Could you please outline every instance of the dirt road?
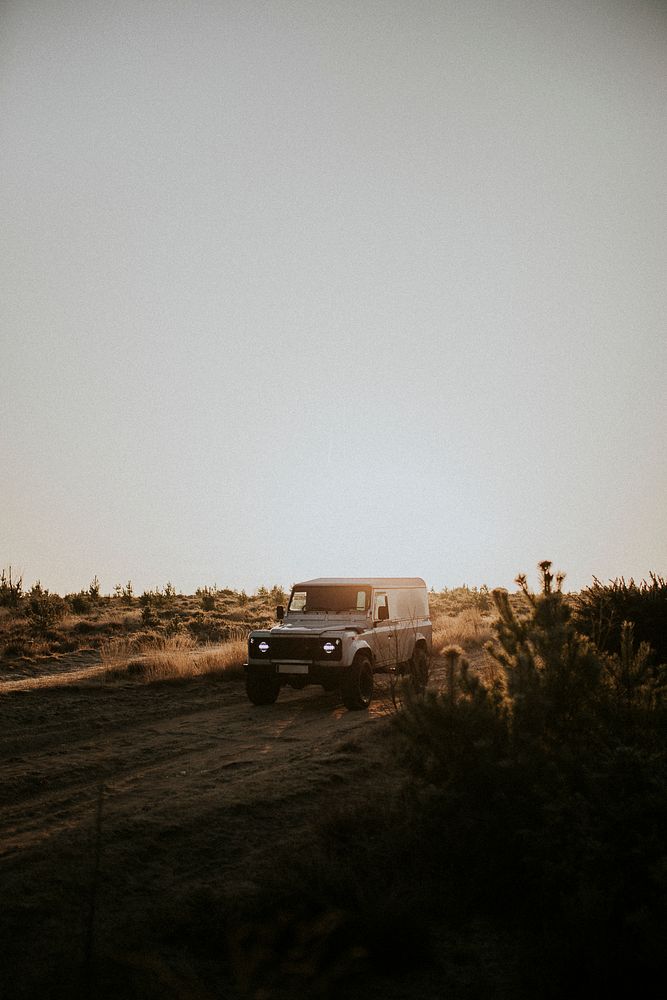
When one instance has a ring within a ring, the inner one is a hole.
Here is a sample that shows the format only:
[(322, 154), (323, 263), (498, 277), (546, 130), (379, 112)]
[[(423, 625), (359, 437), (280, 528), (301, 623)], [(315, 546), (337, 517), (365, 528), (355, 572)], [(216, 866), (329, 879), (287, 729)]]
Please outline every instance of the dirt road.
[[(275, 706), (256, 708), (247, 701), (241, 682), (201, 678), (188, 683), (148, 685), (95, 681), (0, 693), (0, 751), (3, 763), (0, 790), (0, 883), (3, 902), (0, 923), (3, 970), (1, 996), (98, 994), (85, 982), (92, 962), (111, 957), (148, 926), (172, 921), (175, 928), (184, 910), (209, 893), (227, 899), (253, 892), (271, 866), (272, 848), (304, 850), (302, 839), (318, 809), (332, 799), (341, 800), (363, 775), (383, 767), (383, 737), (392, 708), (386, 686), (367, 713), (350, 713), (342, 707), (339, 697), (314, 688), (295, 693), (285, 688)], [(196, 975), (156, 963), (163, 996), (209, 996)]]

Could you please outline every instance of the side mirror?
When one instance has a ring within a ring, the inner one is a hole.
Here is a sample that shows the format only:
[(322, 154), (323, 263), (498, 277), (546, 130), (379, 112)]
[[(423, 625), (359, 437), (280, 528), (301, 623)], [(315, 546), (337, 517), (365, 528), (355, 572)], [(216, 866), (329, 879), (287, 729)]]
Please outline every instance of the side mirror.
[(283, 605), (278, 605), (276, 609), (276, 619), (281, 622), (284, 618), (285, 611)]

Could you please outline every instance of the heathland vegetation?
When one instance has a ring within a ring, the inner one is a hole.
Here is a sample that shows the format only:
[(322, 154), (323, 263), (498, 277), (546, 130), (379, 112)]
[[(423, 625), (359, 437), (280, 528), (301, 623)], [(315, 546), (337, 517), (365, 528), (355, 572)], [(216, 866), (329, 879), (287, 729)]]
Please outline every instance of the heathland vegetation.
[(258, 589), (255, 595), (216, 586), (204, 586), (191, 595), (178, 594), (171, 582), (136, 596), (131, 581), (116, 587), (112, 595), (102, 595), (96, 576), (87, 589), (61, 596), (44, 588), (39, 581), (24, 591), (23, 581), (8, 568), (0, 571), (0, 668), (5, 677), (41, 676), (73, 661), (105, 664), (111, 676), (126, 673), (145, 680), (187, 676), (218, 671), (238, 671), (245, 658), (245, 636), (250, 629), (273, 624), (276, 604), (286, 601), (285, 592), (278, 586)]

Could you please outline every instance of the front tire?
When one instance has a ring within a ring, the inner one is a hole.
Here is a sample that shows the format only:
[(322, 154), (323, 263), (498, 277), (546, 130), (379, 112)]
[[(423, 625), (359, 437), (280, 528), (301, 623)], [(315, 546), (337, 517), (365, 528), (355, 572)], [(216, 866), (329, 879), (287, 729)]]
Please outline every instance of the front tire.
[(357, 657), (347, 671), (341, 687), (341, 692), (344, 706), (350, 710), (367, 710), (372, 700), (373, 688), (373, 674), (371, 661), (365, 654)]
[(246, 673), (246, 692), (249, 699), (254, 705), (266, 705), (275, 703), (280, 689), (280, 682), (277, 676), (269, 674), (261, 674), (249, 671)]

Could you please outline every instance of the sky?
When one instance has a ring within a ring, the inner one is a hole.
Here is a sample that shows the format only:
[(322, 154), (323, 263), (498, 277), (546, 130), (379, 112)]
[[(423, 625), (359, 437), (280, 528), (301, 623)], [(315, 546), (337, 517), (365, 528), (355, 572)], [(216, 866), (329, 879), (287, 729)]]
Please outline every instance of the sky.
[(422, 576), (429, 586), (513, 586), (514, 577), (549, 557), (573, 590), (599, 579), (667, 574), (666, 215), (667, 7), (656, 0), (467, 0), (263, 0), (3, 0), (0, 11), (0, 563), (60, 593), (80, 590), (97, 574), (104, 593), (131, 578), (136, 592), (170, 582), (185, 593), (205, 584), (251, 589), (320, 576)]

